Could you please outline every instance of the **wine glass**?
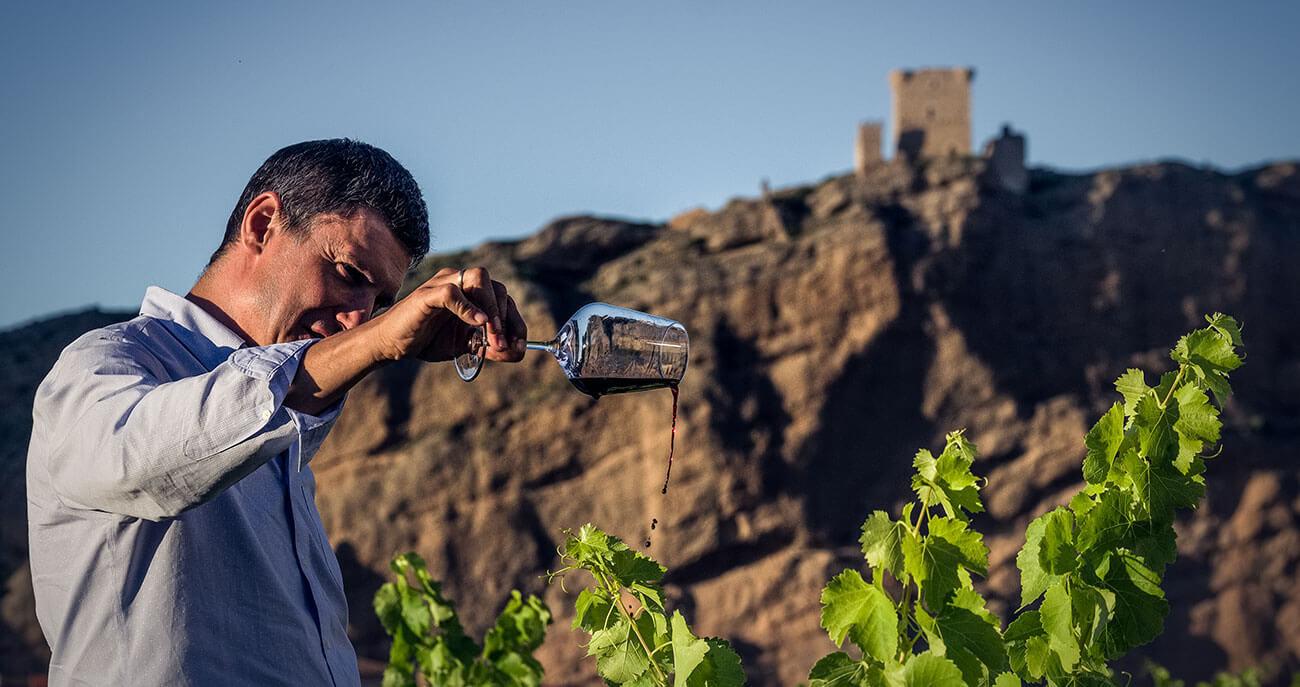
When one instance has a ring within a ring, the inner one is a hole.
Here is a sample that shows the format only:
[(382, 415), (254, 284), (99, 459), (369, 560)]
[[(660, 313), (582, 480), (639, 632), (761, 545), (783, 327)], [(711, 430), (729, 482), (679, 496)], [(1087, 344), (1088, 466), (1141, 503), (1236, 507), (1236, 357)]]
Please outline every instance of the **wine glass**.
[(454, 365), (458, 374), (464, 381), (469, 382), (474, 380), (481, 370), (484, 360), (484, 354), (486, 346), (486, 326), (480, 325), (471, 329), (470, 336), (467, 346), (467, 351), (453, 358)]
[[(553, 339), (546, 341), (527, 341), (527, 348), (550, 352), (560, 365), (565, 375), (578, 390), (597, 398), (602, 395), (677, 386), (685, 374), (689, 350), (689, 339), (685, 327), (679, 322), (603, 303), (590, 303), (581, 308), (565, 322)], [(472, 381), (481, 367), (485, 336), (481, 333), (471, 335), (469, 352), (455, 358), (456, 368), (463, 380)]]

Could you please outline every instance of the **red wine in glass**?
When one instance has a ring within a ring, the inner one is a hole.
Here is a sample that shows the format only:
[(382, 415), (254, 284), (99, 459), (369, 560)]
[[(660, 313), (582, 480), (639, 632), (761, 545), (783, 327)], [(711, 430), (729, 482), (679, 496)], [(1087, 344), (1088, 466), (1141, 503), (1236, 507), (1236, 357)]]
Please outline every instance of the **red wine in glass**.
[[(685, 374), (689, 351), (689, 338), (683, 325), (673, 320), (602, 303), (591, 303), (582, 307), (563, 324), (552, 340), (527, 342), (527, 348), (551, 353), (568, 379), (581, 391), (596, 398), (603, 395), (677, 386)], [(472, 330), (466, 353), (454, 358), (459, 375), (468, 382), (474, 379), (482, 365), (485, 336), (482, 326)]]
[[(689, 354), (689, 337), (682, 323), (641, 312), (601, 303), (590, 303), (582, 307), (563, 324), (552, 340), (527, 342), (527, 349), (546, 351), (554, 357), (573, 386), (593, 398), (611, 394), (667, 388), (673, 391), (672, 437), (665, 480), (661, 491), (666, 495), (675, 446), (678, 386), (686, 371)], [(481, 367), (485, 336), (481, 328), (476, 328), (467, 347), (469, 352), (455, 359), (456, 370), (465, 381), (472, 381)]]

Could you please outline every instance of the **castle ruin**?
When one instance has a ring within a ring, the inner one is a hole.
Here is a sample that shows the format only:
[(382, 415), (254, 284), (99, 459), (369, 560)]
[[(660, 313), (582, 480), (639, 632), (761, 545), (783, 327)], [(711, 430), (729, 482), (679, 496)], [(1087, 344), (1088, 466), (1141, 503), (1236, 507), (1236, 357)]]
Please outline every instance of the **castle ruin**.
[(970, 85), (975, 73), (971, 68), (933, 69), (895, 70), (889, 76), (892, 93), (892, 111), (891, 126), (897, 155), (910, 160), (955, 155), (966, 155), (971, 153)]
[[(891, 132), (895, 159), (910, 163), (929, 158), (971, 155), (971, 100), (970, 85), (974, 77), (974, 70), (967, 67), (893, 70), (889, 76), (892, 95)], [(1000, 137), (989, 142), (982, 153), (989, 163), (988, 172), (996, 187), (1021, 194), (1029, 186), (1025, 164), (1025, 137), (1004, 126)], [(877, 120), (859, 123), (854, 159), (856, 172), (863, 175), (868, 168), (885, 160), (881, 152), (884, 127)]]

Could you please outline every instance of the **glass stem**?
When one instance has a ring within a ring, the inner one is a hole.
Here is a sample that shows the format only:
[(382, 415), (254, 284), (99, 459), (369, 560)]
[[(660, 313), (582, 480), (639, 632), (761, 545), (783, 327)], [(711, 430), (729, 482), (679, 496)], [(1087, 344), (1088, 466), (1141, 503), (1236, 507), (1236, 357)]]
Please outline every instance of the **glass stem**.
[(559, 341), (553, 339), (550, 341), (526, 341), (526, 349), (547, 351), (548, 352), (553, 352)]

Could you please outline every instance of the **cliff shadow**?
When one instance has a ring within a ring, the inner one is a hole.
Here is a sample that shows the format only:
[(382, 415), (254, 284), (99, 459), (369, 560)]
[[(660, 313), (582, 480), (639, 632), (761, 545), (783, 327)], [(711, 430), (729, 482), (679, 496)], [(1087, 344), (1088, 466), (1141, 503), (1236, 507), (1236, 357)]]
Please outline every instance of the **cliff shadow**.
[(885, 223), (886, 241), (892, 260), (893, 277), (900, 294), (900, 314), (862, 352), (849, 357), (840, 376), (828, 388), (815, 433), (796, 451), (794, 474), (784, 480), (786, 490), (800, 495), (808, 524), (832, 546), (856, 544), (860, 524), (873, 509), (896, 511), (895, 506), (909, 497), (913, 455), (919, 447), (928, 447), (937, 433), (934, 425), (922, 412), (925, 380), (935, 354), (935, 344), (926, 330), (928, 319), (928, 299), (914, 290), (912, 274), (929, 249), (925, 235), (917, 229), (914, 215), (899, 203), (890, 203), (877, 208), (876, 215)]
[(818, 424), (820, 428), (797, 452), (797, 472), (786, 480), (786, 489), (802, 497), (806, 521), (833, 546), (852, 545), (857, 541), (859, 526), (871, 511), (881, 509), (895, 514), (895, 506), (910, 497), (911, 460), (918, 448), (929, 446), (937, 428), (921, 413), (924, 379), (935, 349), (918, 322), (897, 321), (875, 340), (869, 349), (849, 360), (842, 375), (829, 387)]
[(383, 440), (375, 450), (379, 451), (388, 450), (401, 445), (409, 439), (409, 423), (413, 412), (412, 391), (423, 364), (417, 360), (402, 360), (378, 369), (373, 373), (382, 396), (386, 404), (388, 413), (384, 426), (387, 430)]
[(779, 390), (767, 375), (763, 374), (761, 357), (752, 340), (739, 336), (725, 314), (715, 323), (712, 334), (716, 362), (711, 382), (703, 392), (711, 411), (709, 420), (710, 430), (728, 449), (728, 454), (741, 456), (748, 466), (746, 478), (766, 498), (778, 493), (789, 477), (788, 467), (782, 459), (784, 444), (784, 429), (793, 420), (786, 411)]

